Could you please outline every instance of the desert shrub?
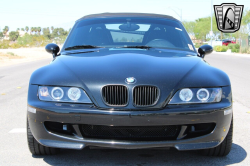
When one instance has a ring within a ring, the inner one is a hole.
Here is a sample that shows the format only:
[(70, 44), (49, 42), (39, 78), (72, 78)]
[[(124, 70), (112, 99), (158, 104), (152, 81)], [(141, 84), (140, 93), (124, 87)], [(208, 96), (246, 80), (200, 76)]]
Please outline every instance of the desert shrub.
[(30, 35), (26, 33), (23, 37), (18, 37), (17, 42), (19, 44), (24, 47), (29, 46), (29, 43), (33, 42), (32, 41), (32, 35)]
[(0, 52), (0, 57), (2, 57), (10, 59), (20, 59), (24, 57), (20, 56), (19, 56), (11, 52), (4, 53)]
[(47, 39), (42, 35), (32, 35), (26, 34), (22, 37), (20, 37), (17, 39), (17, 43), (22, 46), (25, 47), (31, 47), (29, 46), (37, 47), (43, 45)]
[(0, 49), (5, 49), (9, 48), (9, 43), (11, 42), (4, 40), (1, 42), (0, 43)]
[(6, 53), (12, 56), (17, 56), (12, 52), (8, 52)]
[(22, 47), (20, 44), (16, 43), (13, 43), (9, 45), (10, 48), (14, 48), (14, 49)]

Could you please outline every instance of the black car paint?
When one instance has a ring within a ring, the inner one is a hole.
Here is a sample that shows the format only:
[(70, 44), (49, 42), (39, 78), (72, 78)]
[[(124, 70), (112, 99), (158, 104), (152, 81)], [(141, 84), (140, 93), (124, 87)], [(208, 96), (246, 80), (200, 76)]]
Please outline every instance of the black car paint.
[[(40, 102), (35, 91), (37, 91), (39, 85), (30, 85), (28, 102), (28, 106), (32, 107), (36, 109), (36, 114), (28, 112), (28, 117), (31, 129), (34, 136), (39, 142), (46, 146), (75, 149), (81, 149), (87, 146), (98, 146), (116, 148), (124, 148), (128, 149), (139, 148), (162, 147), (174, 147), (180, 150), (203, 149), (217, 146), (225, 137), (229, 129), (230, 123), (232, 118), (232, 114), (224, 116), (224, 110), (232, 108), (231, 88), (230, 86), (222, 87), (223, 93), (222, 101), (218, 103), (208, 104), (173, 105), (168, 105), (158, 110), (115, 110), (111, 109), (107, 110), (102, 110), (97, 108), (92, 104), (75, 104), (51, 102)], [(117, 126), (148, 126), (171, 125), (184, 125), (202, 123), (209, 123), (213, 122), (216, 123), (216, 129), (210, 134), (196, 138), (170, 141), (147, 142), (122, 141), (115, 141), (115, 143), (111, 140), (99, 140), (82, 138), (81, 132), (78, 132), (77, 136), (70, 136), (48, 132), (44, 126), (44, 121), (49, 121), (75, 125), (75, 129), (79, 131), (79, 127), (78, 124), (83, 124)]]
[[(160, 90), (161, 94), (158, 103), (151, 108), (161, 108), (174, 92), (182, 88), (203, 87), (212, 87), (229, 86), (230, 82), (228, 76), (222, 71), (207, 64), (202, 58), (198, 57), (193, 53), (180, 51), (152, 49), (148, 50), (140, 49), (128, 49), (130, 50), (124, 49), (98, 49), (98, 51), (87, 53), (80, 53), (74, 56), (68, 55), (64, 55), (63, 51), (52, 63), (37, 70), (32, 75), (30, 81), (31, 84), (56, 86), (72, 86), (79, 87), (85, 90), (95, 105), (102, 108), (111, 108), (103, 103), (100, 91), (102, 87), (108, 84), (122, 84), (127, 86), (130, 92), (137, 85), (156, 85)], [(138, 80), (136, 84), (126, 84), (124, 80), (128, 77), (134, 77)], [(130, 102), (124, 109), (133, 109), (135, 108), (130, 100)]]
[[(116, 48), (105, 48), (87, 49), (66, 51), (62, 47), (62, 52), (54, 59), (52, 63), (36, 70), (32, 75), (30, 79), (28, 98), (28, 107), (36, 108), (36, 113), (27, 112), (31, 130), (37, 141), (46, 146), (64, 148), (81, 149), (87, 146), (97, 146), (117, 148), (139, 148), (162, 147), (174, 147), (180, 150), (201, 149), (214, 147), (221, 143), (227, 134), (232, 118), (232, 114), (224, 115), (224, 110), (232, 108), (232, 94), (230, 81), (226, 73), (209, 65), (203, 58), (198, 57), (196, 51), (171, 50), (158, 48), (146, 49)], [(45, 121), (51, 121), (75, 125), (77, 130), (78, 124), (108, 125), (121, 126), (145, 126), (172, 125), (176, 124), (181, 125), (211, 122), (216, 123), (216, 127), (212, 133), (201, 137), (183, 140), (152, 142), (115, 141), (99, 140), (82, 138), (80, 133), (74, 137), (59, 135), (47, 131), (43, 125)], [(69, 86), (78, 87), (84, 89), (94, 104), (83, 104), (51, 102), (40, 101), (38, 97), (38, 85), (55, 86)], [(207, 88), (210, 87), (222, 87), (223, 94), (221, 102), (217, 103), (197, 104), (167, 105), (171, 98), (179, 89), (186, 88)], [(126, 107), (111, 107), (104, 104), (101, 94), (101, 88), (108, 84), (122, 84), (128, 87), (130, 96), (129, 103)], [(152, 85), (157, 86), (160, 90), (160, 97), (156, 105), (149, 107), (141, 108), (133, 106), (132, 97), (132, 88), (138, 85)], [(128, 77), (135, 77), (138, 81), (134, 84), (126, 84), (124, 80)]]

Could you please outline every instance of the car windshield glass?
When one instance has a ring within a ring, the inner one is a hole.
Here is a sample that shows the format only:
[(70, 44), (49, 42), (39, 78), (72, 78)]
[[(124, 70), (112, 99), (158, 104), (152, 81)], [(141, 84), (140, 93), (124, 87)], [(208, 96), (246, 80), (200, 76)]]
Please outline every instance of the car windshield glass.
[(193, 45), (187, 33), (181, 23), (177, 21), (168, 19), (154, 18), (120, 17), (122, 18), (95, 18), (83, 20), (78, 21), (72, 30), (65, 44), (64, 48), (77, 49), (88, 49), (91, 47), (78, 47), (81, 46), (94, 46), (91, 48), (106, 47), (115, 47), (147, 49), (148, 48), (159, 48), (172, 49), (194, 51)]

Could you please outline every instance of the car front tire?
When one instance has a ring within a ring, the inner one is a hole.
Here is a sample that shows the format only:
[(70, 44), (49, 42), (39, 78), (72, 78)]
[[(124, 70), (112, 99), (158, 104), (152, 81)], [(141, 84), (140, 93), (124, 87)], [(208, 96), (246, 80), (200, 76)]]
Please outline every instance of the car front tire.
[(233, 140), (233, 117), (231, 123), (230, 128), (226, 137), (220, 145), (214, 148), (208, 149), (206, 149), (202, 150), (202, 154), (206, 156), (217, 156), (222, 157), (228, 155), (231, 149)]
[(27, 137), (28, 145), (30, 152), (34, 155), (54, 155), (59, 153), (60, 151), (60, 149), (56, 148), (47, 147), (40, 144), (34, 137), (30, 129), (28, 119), (27, 122)]

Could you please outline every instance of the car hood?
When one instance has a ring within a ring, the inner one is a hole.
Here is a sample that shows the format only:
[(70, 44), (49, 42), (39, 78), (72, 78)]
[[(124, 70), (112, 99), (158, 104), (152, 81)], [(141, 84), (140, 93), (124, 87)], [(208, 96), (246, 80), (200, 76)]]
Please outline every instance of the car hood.
[[(87, 53), (81, 53), (74, 56), (70, 55), (62, 55), (57, 58), (49, 65), (37, 70), (33, 75), (30, 82), (33, 84), (45, 85), (68, 86), (74, 86), (83, 88), (87, 93), (95, 104), (96, 106), (104, 108), (111, 108), (103, 103), (101, 92), (101, 88), (106, 85), (126, 85), (128, 88), (131, 96), (133, 87), (137, 85), (152, 85), (157, 86), (160, 90), (160, 97), (158, 103), (152, 108), (158, 108), (163, 107), (170, 96), (180, 88), (225, 86), (230, 84), (228, 79), (223, 72), (210, 66), (202, 59), (187, 52), (177, 51), (166, 51), (147, 51), (143, 50), (139, 51), (113, 51), (103, 51)], [(134, 84), (126, 84), (124, 80), (128, 77), (134, 77), (138, 81)], [(132, 109), (133, 105), (129, 105), (126, 107)]]

